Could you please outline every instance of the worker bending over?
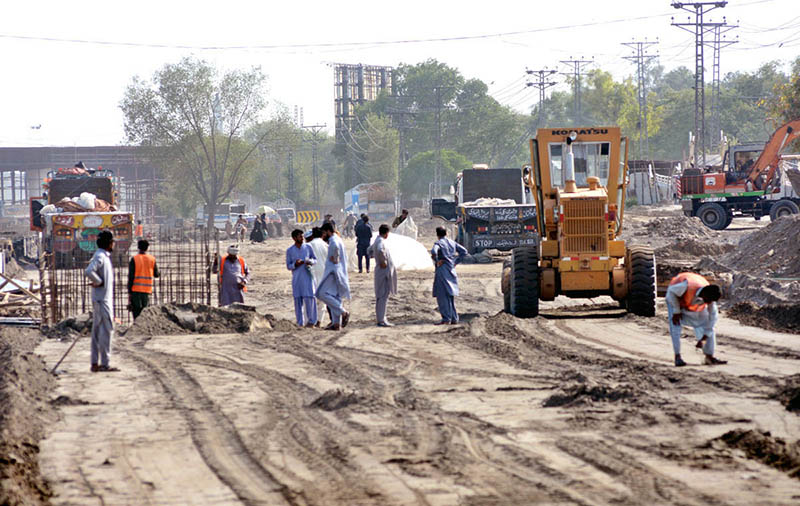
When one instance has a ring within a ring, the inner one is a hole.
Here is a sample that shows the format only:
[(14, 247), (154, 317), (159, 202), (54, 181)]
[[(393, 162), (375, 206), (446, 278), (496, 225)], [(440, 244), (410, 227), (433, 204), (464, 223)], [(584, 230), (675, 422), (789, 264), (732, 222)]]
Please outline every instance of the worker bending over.
[(711, 284), (701, 275), (689, 272), (679, 274), (672, 279), (666, 293), (666, 297), (669, 319), (669, 327), (675, 355), (675, 365), (679, 367), (686, 365), (680, 353), (681, 326), (693, 327), (696, 336), (698, 348), (702, 347), (705, 357), (704, 364), (709, 365), (716, 365), (728, 363), (714, 357), (716, 341), (714, 328), (718, 318), (717, 302), (721, 295), (721, 288), (717, 285)]

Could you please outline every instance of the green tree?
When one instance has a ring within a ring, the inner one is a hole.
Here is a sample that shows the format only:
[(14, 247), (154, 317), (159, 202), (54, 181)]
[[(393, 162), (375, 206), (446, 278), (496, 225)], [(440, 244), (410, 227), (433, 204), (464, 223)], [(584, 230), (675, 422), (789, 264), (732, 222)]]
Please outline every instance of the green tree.
[[(400, 177), (400, 190), (405, 197), (426, 197), (429, 192), (429, 184), (433, 182), (437, 160), (437, 154), (436, 150), (425, 151), (412, 157)], [(444, 186), (454, 181), (457, 173), (472, 166), (468, 159), (457, 152), (445, 149), (441, 151), (442, 173), (442, 182)]]
[(379, 116), (375, 114), (367, 114), (362, 117), (356, 116), (358, 129), (353, 136), (354, 145), (359, 162), (363, 182), (387, 182), (396, 188), (398, 179), (398, 161), (399, 153), (397, 131), (390, 126), (388, 118)]
[(782, 81), (775, 84), (774, 89), (774, 97), (768, 103), (769, 109), (773, 117), (777, 123), (782, 123), (794, 120), (800, 118), (800, 56), (793, 61), (790, 76)]
[(158, 149), (161, 158), (168, 161), (165, 167), (169, 179), (175, 184), (190, 184), (210, 210), (208, 223), (209, 229), (213, 226), (213, 210), (247, 180), (248, 173), (255, 166), (253, 154), (265, 137), (249, 143), (243, 137), (247, 129), (255, 123), (265, 104), (263, 87), (265, 78), (259, 68), (229, 71), (221, 74), (207, 62), (193, 58), (184, 58), (178, 63), (165, 65), (148, 81), (136, 77), (127, 88), (120, 105), (124, 116), (125, 133), (130, 142)]

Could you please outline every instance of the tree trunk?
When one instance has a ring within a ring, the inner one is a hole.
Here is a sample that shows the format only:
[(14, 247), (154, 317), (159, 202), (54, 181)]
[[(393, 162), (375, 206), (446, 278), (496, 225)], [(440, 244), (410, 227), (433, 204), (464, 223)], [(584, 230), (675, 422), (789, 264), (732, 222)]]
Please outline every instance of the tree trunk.
[(206, 228), (206, 238), (210, 240), (216, 236), (215, 217), (217, 208), (216, 198), (206, 203), (207, 212), (208, 212)]

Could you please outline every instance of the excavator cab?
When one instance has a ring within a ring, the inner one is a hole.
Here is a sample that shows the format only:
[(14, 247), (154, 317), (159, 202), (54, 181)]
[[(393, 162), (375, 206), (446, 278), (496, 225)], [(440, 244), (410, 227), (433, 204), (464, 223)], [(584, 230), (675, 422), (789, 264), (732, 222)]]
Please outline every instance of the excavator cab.
[(541, 128), (530, 142), (531, 168), (525, 179), (536, 204), (540, 240), (538, 245), (514, 249), (510, 260), (504, 268), (502, 284), (506, 311), (520, 317), (532, 317), (538, 315), (539, 300), (549, 301), (560, 295), (577, 298), (590, 298), (602, 295), (611, 296), (632, 313), (652, 317), (655, 313), (656, 279), (653, 249), (646, 247), (628, 248), (619, 237), (622, 231), (627, 177), (627, 138), (622, 137), (619, 127)]

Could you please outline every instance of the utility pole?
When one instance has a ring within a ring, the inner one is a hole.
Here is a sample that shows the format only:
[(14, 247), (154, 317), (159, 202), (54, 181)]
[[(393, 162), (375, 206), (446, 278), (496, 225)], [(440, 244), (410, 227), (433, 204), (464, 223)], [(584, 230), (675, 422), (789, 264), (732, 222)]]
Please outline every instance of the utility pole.
[(289, 199), (296, 203), (297, 199), (295, 184), (294, 179), (293, 156), (293, 151), (288, 154), (287, 166), (288, 164), (287, 171), (287, 195)]
[[(720, 65), (720, 57), (721, 49), (738, 42), (738, 40), (724, 40), (723, 37), (726, 32), (738, 27), (738, 25), (726, 25), (724, 26), (715, 26), (713, 32), (714, 33), (713, 48), (712, 87), (711, 118), (711, 126), (710, 131), (712, 135), (710, 148), (715, 149), (719, 148), (721, 140), (721, 125), (720, 114), (721, 108)], [(724, 16), (723, 22), (727, 21)]]
[(573, 78), (573, 88), (574, 110), (574, 120), (577, 124), (581, 124), (583, 120), (581, 106), (581, 77), (583, 69), (588, 65), (593, 63), (594, 60), (572, 59), (568, 60), (562, 60), (561, 63), (572, 67), (572, 71), (569, 73), (564, 73), (564, 75), (571, 75)]
[[(650, 157), (649, 144), (649, 135), (647, 123), (648, 116), (647, 109), (647, 92), (646, 88), (647, 68), (647, 63), (658, 56), (647, 54), (648, 47), (656, 44), (659, 42), (649, 42), (645, 39), (644, 41), (634, 41), (621, 44), (635, 51), (635, 55), (622, 57), (625, 59), (636, 62), (637, 66), (637, 94), (639, 111), (638, 128), (638, 140), (637, 144), (639, 155), (639, 159), (642, 160)], [(643, 146), (645, 155), (643, 158)]]
[[(727, 1), (709, 1), (707, 2), (673, 2), (672, 6), (676, 9), (681, 9), (694, 14), (696, 19), (683, 23), (676, 23), (672, 17), (672, 25), (694, 34), (695, 38), (695, 138), (694, 163), (696, 168), (705, 167), (706, 163), (705, 99), (704, 78), (704, 38), (706, 33), (713, 30), (717, 26), (726, 26), (725, 22), (720, 23), (704, 22), (704, 15), (717, 8), (723, 8), (727, 5)], [(698, 156), (698, 143), (701, 151)]]
[(312, 147), (312, 189), (314, 205), (319, 206), (320, 204), (319, 175), (318, 170), (317, 151), (317, 147), (319, 143), (319, 134), (326, 125), (305, 125), (301, 127), (304, 129), (310, 131), (312, 135), (311, 139)]
[(532, 70), (526, 70), (527, 75), (536, 75), (538, 80), (536, 81), (528, 81), (525, 86), (532, 87), (530, 86), (536, 87), (539, 91), (539, 101), (538, 110), (537, 127), (543, 127), (545, 118), (544, 112), (545, 102), (545, 92), (547, 88), (554, 86), (558, 83), (548, 80), (548, 77), (556, 73), (556, 70), (550, 70), (546, 69)]
[(436, 116), (437, 128), (436, 145), (437, 155), (433, 186), (434, 195), (431, 197), (439, 198), (442, 192), (441, 188), (442, 170), (441, 150), (442, 150), (441, 140), (442, 136), (441, 113), (442, 106), (441, 99), (441, 87), (437, 86), (434, 89), (436, 97)]

